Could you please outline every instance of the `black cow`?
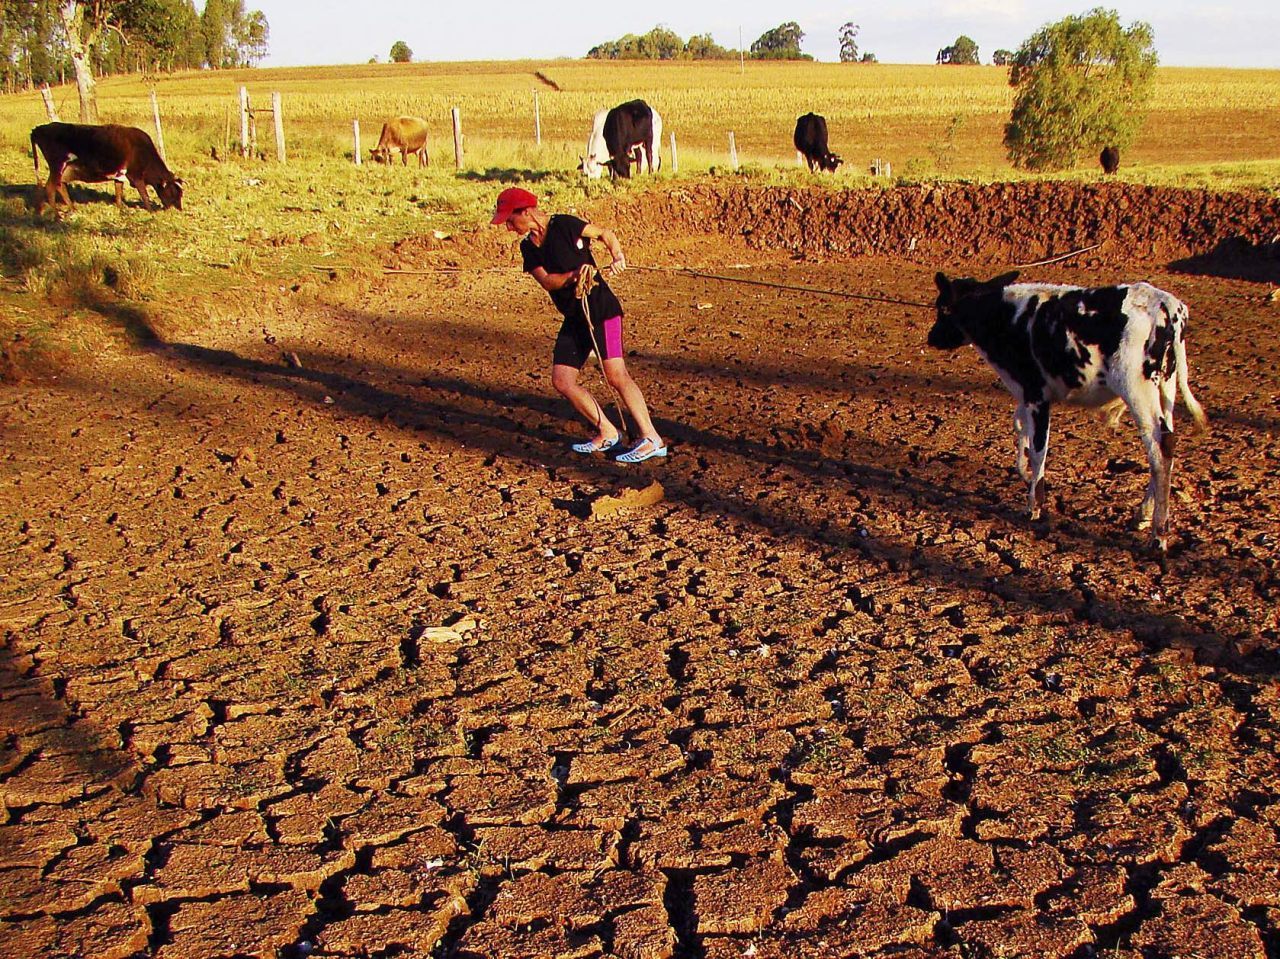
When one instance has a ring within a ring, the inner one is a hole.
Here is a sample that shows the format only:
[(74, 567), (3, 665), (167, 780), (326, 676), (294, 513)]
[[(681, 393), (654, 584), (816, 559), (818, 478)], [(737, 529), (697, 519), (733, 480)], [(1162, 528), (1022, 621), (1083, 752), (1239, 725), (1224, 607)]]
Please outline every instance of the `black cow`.
[(1100, 165), (1106, 174), (1113, 174), (1117, 171), (1120, 160), (1120, 156), (1118, 148), (1113, 146), (1107, 146), (1101, 152), (1099, 158)]
[(580, 168), (589, 178), (599, 178), (607, 167), (611, 175), (629, 178), (631, 165), (635, 163), (641, 171), (656, 172), (661, 164), (660, 152), (662, 129), (662, 122), (659, 113), (642, 100), (637, 99), (619, 105), (607, 111), (601, 110), (595, 115), (586, 153)]
[(829, 151), (827, 125), (824, 117), (813, 113), (808, 113), (798, 118), (793, 138), (796, 150), (804, 155), (810, 172), (814, 172), (815, 168), (834, 173), (843, 160)]
[(1097, 288), (1028, 283), (1014, 285), (1016, 272), (983, 283), (969, 278), (951, 279), (938, 272), (937, 318), (926, 339), (931, 347), (950, 350), (972, 343), (1015, 397), (1016, 466), (1030, 488), (1030, 517), (1037, 520), (1046, 500), (1044, 473), (1052, 403), (1062, 401), (1100, 407), (1119, 397), (1132, 413), (1149, 459), (1151, 478), (1137, 517), (1139, 528), (1150, 527), (1155, 546), (1166, 549), (1169, 524), (1170, 483), (1175, 447), (1172, 412), (1178, 391), (1197, 425), (1206, 424), (1205, 413), (1189, 389), (1184, 332), (1189, 315), (1185, 303), (1145, 282)]
[(30, 133), (33, 161), (37, 175), (39, 170), (39, 153), (43, 154), (49, 170), (49, 177), (42, 189), (37, 181), (36, 213), (42, 210), (45, 202), (55, 207), (59, 195), (70, 207), (71, 201), (64, 184), (69, 181), (96, 182), (115, 181), (117, 206), (123, 206), (123, 182), (126, 178), (139, 192), (145, 209), (154, 209), (146, 188), (154, 188), (163, 208), (182, 207), (183, 182), (171, 173), (146, 132), (137, 128), (115, 125), (90, 125), (55, 122), (35, 127)]

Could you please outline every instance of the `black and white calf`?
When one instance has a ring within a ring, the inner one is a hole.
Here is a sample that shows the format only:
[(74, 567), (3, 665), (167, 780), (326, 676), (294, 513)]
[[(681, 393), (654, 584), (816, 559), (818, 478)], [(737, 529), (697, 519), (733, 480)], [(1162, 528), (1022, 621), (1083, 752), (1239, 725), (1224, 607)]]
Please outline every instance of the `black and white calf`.
[(1151, 478), (1138, 515), (1139, 528), (1150, 527), (1154, 544), (1165, 550), (1169, 531), (1170, 482), (1175, 450), (1173, 411), (1178, 390), (1198, 426), (1208, 421), (1189, 388), (1184, 333), (1189, 311), (1179, 299), (1147, 283), (1090, 288), (1034, 283), (1015, 284), (1016, 271), (982, 283), (970, 278), (950, 279), (939, 271), (935, 278), (938, 289), (937, 318), (927, 337), (930, 347), (952, 350), (971, 342), (992, 367), (1017, 401), (1015, 416), (1017, 468), (1030, 487), (1030, 516), (1037, 520), (1046, 500), (1044, 473), (1052, 403), (1065, 401), (1088, 406), (1104, 406), (1119, 397), (1132, 413), (1150, 462)]

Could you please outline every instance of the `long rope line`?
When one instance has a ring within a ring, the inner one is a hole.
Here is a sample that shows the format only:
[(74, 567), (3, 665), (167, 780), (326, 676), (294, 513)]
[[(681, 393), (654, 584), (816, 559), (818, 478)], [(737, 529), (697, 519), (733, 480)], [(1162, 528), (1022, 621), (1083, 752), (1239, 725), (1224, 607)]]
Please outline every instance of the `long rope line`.
[(665, 267), (639, 266), (628, 263), (628, 269), (688, 276), (697, 278), (759, 286), (777, 289), (817, 294), (843, 298), (865, 300), (933, 309), (934, 304), (872, 294), (862, 294), (801, 285), (785, 284), (770, 281), (716, 274), (685, 267)]

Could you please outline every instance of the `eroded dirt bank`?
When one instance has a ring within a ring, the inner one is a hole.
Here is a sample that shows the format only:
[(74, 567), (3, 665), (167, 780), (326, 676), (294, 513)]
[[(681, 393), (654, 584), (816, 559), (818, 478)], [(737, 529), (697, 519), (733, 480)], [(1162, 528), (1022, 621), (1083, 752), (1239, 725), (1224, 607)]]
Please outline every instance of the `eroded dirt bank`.
[[(464, 271), (323, 280), (204, 305), (155, 351), (88, 358), (57, 381), (3, 392), (0, 716), (0, 954), (16, 956), (463, 956), (467, 957), (1032, 956), (1264, 956), (1280, 943), (1277, 564), (1280, 377), (1266, 349), (1280, 320), (1270, 284), (1218, 275), (1220, 262), (1170, 268), (1236, 234), (1267, 242), (1262, 200), (1192, 197), (1199, 209), (1256, 209), (1235, 228), (1207, 225), (1190, 240), (1147, 239), (1164, 252), (1037, 267), (1034, 278), (1076, 283), (1148, 278), (1192, 304), (1191, 383), (1213, 420), (1213, 432), (1183, 438), (1176, 476), (1176, 545), (1163, 569), (1126, 525), (1145, 484), (1144, 457), (1128, 423), (1114, 435), (1081, 410), (1057, 415), (1050, 455), (1051, 515), (1030, 525), (1013, 465), (1009, 399), (974, 355), (924, 352), (928, 310), (632, 271), (616, 284), (629, 312), (629, 364), (648, 392), (673, 456), (636, 469), (565, 452), (580, 432), (550, 388), (547, 366), (555, 324), (540, 289), (511, 271), (511, 237), (412, 238), (385, 256), (398, 266), (463, 265)], [(793, 283), (927, 302), (936, 267), (964, 268), (967, 233), (939, 207), (909, 256), (834, 255), (892, 230), (856, 219), (857, 198), (733, 190), (611, 207), (635, 265), (692, 264)], [(593, 499), (657, 479), (666, 491), (659, 504), (592, 519)], [(1095, 242), (1073, 217), (1045, 223), (1044, 255)], [(974, 250), (973, 272), (1029, 256), (1018, 239)]]

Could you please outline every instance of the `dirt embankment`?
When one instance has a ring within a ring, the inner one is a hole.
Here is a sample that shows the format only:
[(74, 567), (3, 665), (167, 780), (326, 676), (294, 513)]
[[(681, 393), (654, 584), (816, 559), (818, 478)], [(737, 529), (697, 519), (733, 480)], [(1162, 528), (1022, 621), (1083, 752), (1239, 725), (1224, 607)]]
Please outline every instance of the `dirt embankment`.
[(1025, 262), (1101, 244), (1088, 258), (1099, 263), (1170, 261), (1205, 254), (1239, 242), (1273, 247), (1280, 238), (1280, 199), (1259, 194), (1219, 193), (1116, 184), (1031, 182), (984, 185), (907, 186), (886, 190), (840, 191), (708, 186), (674, 190), (644, 199), (645, 217), (634, 217), (654, 230), (677, 228), (709, 233), (740, 232), (752, 246), (783, 248), (811, 255), (890, 255), (945, 263), (966, 260)]
[[(572, 211), (603, 224), (622, 225), (627, 248), (656, 253), (673, 233), (741, 236), (751, 247), (788, 250), (804, 256), (890, 256), (947, 267), (963, 261), (1002, 265), (1026, 263), (1093, 247), (1079, 258), (1079, 266), (1108, 267), (1133, 263), (1171, 265), (1180, 269), (1275, 282), (1280, 274), (1280, 197), (1251, 193), (1231, 193), (1151, 187), (1122, 183), (1027, 182), (1023, 183), (928, 185), (841, 191), (711, 183), (660, 190), (638, 196), (592, 202)], [(405, 268), (444, 264), (465, 267), (519, 264), (512, 235), (488, 227), (442, 240), (431, 236), (405, 238), (388, 252), (384, 265)]]

